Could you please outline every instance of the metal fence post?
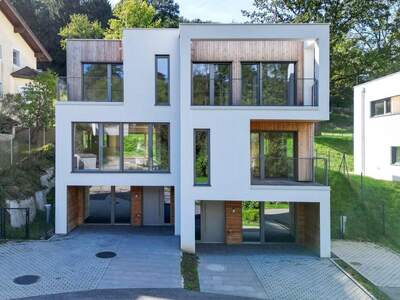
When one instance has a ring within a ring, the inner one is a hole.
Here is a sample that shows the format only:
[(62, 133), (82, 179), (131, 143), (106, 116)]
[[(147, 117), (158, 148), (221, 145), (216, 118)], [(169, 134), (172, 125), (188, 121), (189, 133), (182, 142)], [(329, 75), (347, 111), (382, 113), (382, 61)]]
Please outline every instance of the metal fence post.
[(0, 227), (1, 237), (4, 239), (6, 239), (6, 235), (5, 222), (6, 212), (5, 208), (0, 208), (0, 214), (1, 218)]

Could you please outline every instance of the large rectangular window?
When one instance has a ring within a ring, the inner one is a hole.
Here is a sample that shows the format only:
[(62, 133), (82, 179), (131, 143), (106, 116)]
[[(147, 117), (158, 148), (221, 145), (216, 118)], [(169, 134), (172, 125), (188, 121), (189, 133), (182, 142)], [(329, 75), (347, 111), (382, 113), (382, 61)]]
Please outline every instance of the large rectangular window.
[(209, 129), (195, 129), (194, 132), (194, 185), (210, 185), (210, 156), (209, 158), (210, 152), (210, 133)]
[(73, 130), (74, 151), (73, 156), (73, 171), (92, 171), (145, 172), (169, 172), (169, 124), (160, 123), (73, 123)]
[(385, 99), (374, 101), (371, 102), (371, 117), (387, 114), (391, 113), (391, 98), (387, 98)]
[(100, 146), (99, 139), (99, 123), (76, 123), (73, 125), (74, 147), (73, 166), (74, 170), (99, 170), (100, 167), (99, 162), (99, 150)]
[(296, 78), (295, 74), (296, 64), (293, 62), (265, 62), (261, 63), (242, 63), (241, 69), (242, 87), (241, 105), (262, 105), (285, 106), (297, 105), (296, 92)]
[(394, 165), (399, 165), (400, 167), (400, 146), (393, 146), (395, 147), (391, 147), (391, 163)]
[(250, 145), (251, 149), (251, 174), (253, 183), (257, 183), (271, 179), (296, 180), (296, 167), (298, 162), (296, 160), (296, 132), (253, 132), (251, 135), (251, 141)]
[(232, 101), (232, 91), (231, 68), (231, 63), (192, 63), (192, 105), (217, 105), (219, 106), (230, 105)]
[(168, 105), (169, 103), (170, 76), (169, 55), (156, 55), (156, 79), (155, 77), (156, 83), (156, 105)]
[(83, 101), (108, 102), (123, 102), (123, 65), (121, 64), (86, 63), (83, 63)]

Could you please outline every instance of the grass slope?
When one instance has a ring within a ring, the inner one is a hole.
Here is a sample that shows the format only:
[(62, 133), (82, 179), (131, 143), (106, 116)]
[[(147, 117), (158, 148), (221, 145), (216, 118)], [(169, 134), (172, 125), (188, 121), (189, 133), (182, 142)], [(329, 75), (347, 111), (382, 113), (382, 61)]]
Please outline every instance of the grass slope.
[[(329, 184), (331, 188), (331, 222), (332, 238), (339, 238), (339, 219), (341, 215), (347, 216), (346, 233), (345, 238), (357, 240), (365, 240), (382, 244), (396, 250), (400, 250), (400, 183), (385, 181), (351, 174), (353, 170), (353, 147), (352, 126), (352, 116), (341, 113), (331, 113), (331, 121), (321, 123), (322, 135), (315, 138), (317, 156), (330, 157)], [(346, 156), (346, 165), (350, 174), (345, 174), (343, 166), (340, 168), (343, 158), (343, 152)]]

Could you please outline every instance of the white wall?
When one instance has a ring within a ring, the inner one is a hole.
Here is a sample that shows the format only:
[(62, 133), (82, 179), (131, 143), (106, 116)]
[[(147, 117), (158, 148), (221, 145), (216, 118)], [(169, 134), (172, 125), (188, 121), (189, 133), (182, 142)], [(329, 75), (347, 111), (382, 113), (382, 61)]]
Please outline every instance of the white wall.
[[(57, 201), (56, 210), (56, 233), (66, 233), (66, 185), (122, 185), (155, 186), (177, 186), (176, 192), (175, 231), (179, 233), (180, 218), (179, 175), (179, 151), (179, 68), (178, 29), (144, 30), (125, 30), (123, 40), (124, 82), (124, 103), (102, 103), (72, 102), (56, 103), (56, 197)], [(72, 173), (72, 127), (71, 123), (80, 121), (95, 122), (165, 122), (170, 123), (170, 173), (163, 173), (159, 174), (153, 173), (144, 174), (134, 173), (90, 173)], [(170, 54), (170, 106), (155, 106), (155, 54)]]
[[(329, 27), (325, 25), (183, 25), (180, 30), (181, 116), (181, 158), (182, 162), (181, 169), (181, 212), (182, 216), (181, 233), (181, 246), (184, 251), (195, 252), (194, 221), (194, 204), (196, 200), (239, 200), (268, 201), (329, 202), (330, 194), (329, 187), (251, 186), (250, 181), (250, 120), (254, 119), (269, 120), (324, 120), (329, 118)], [(288, 39), (317, 40), (314, 53), (319, 55), (314, 59), (319, 66), (319, 91), (320, 107), (194, 107), (190, 105), (191, 91), (191, 39)], [(193, 160), (193, 132), (195, 128), (210, 128), (210, 170), (211, 186), (193, 186), (194, 165)], [(324, 235), (330, 234), (323, 225), (322, 230)], [(329, 222), (329, 218), (322, 221)]]
[(400, 95), (400, 73), (396, 73), (391, 75), (359, 85), (354, 88), (354, 168), (356, 174), (362, 174), (379, 179), (400, 181), (400, 166), (391, 165), (391, 146), (400, 146), (400, 114), (396, 114), (371, 117), (371, 102), (388, 97)]

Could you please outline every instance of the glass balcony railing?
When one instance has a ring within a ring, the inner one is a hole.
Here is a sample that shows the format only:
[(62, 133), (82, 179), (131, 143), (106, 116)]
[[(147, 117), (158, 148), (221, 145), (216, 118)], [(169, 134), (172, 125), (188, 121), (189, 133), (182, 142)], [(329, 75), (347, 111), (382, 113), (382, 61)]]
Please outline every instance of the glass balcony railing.
[(119, 77), (111, 77), (111, 78), (103, 76), (85, 76), (83, 77), (59, 77), (57, 84), (57, 100), (62, 102), (71, 101), (100, 102), (122, 102), (124, 93), (123, 88), (123, 78)]
[(283, 79), (265, 80), (233, 79), (218, 79), (200, 80), (197, 78), (192, 80), (192, 105), (197, 106), (318, 106), (318, 81), (313, 78)]
[(326, 158), (315, 157), (311, 158), (271, 157), (266, 156), (263, 161), (258, 158), (251, 160), (251, 183), (254, 185), (323, 185), (328, 186), (328, 163)]

